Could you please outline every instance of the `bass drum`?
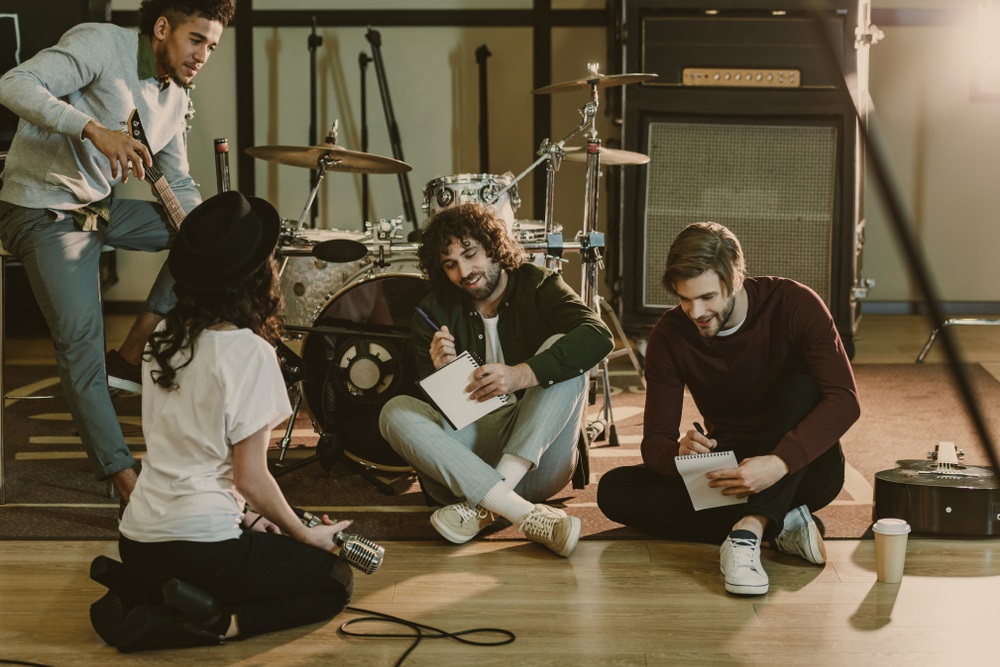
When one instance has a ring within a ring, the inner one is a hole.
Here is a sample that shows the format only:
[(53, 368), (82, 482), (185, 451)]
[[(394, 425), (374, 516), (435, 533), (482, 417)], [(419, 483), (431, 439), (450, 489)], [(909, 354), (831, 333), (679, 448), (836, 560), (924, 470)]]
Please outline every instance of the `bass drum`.
[(430, 291), (430, 283), (420, 276), (416, 258), (397, 258), (382, 271), (370, 266), (354, 275), (323, 307), (303, 341), (302, 350), (305, 371), (303, 390), (307, 410), (321, 433), (333, 436), (336, 448), (368, 468), (390, 472), (412, 472), (412, 467), (401, 458), (380, 435), (378, 424), (379, 412), (389, 399), (399, 394), (418, 395), (414, 357), (410, 349), (409, 332), (414, 310)]

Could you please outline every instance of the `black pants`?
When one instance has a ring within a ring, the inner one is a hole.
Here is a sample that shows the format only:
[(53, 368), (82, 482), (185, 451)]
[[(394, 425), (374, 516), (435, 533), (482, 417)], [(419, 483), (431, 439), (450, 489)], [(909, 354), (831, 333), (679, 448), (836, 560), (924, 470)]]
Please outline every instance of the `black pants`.
[(237, 615), (240, 636), (244, 638), (263, 633), (295, 627), (330, 619), (345, 608), (353, 595), (353, 573), (349, 566), (332, 554), (279, 535), (247, 531), (238, 539), (207, 543), (184, 541), (141, 543), (122, 536), (119, 543), (122, 560), (134, 576), (156, 591), (171, 578), (177, 578), (209, 592), (224, 609)]
[[(844, 483), (844, 458), (839, 442), (805, 467), (786, 476), (764, 491), (749, 496), (747, 503), (695, 511), (682, 478), (662, 475), (642, 465), (613, 469), (600, 478), (596, 502), (602, 512), (612, 520), (668, 539), (721, 544), (737, 521), (747, 515), (762, 515), (768, 519), (763, 539), (772, 539), (781, 532), (785, 515), (792, 508), (805, 504), (813, 512), (827, 505), (836, 498)], [(815, 406), (819, 397), (815, 382), (807, 376), (798, 375), (787, 380), (778, 392), (774, 419), (757, 448), (736, 452), (739, 459), (769, 454), (783, 435), (794, 428)]]

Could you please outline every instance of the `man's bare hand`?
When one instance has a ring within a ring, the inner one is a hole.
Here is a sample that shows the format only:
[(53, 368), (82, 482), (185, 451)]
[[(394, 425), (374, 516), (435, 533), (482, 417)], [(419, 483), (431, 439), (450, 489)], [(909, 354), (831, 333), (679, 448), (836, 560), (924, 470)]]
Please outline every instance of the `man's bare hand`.
[(717, 446), (717, 441), (708, 437), (697, 431), (692, 429), (687, 431), (685, 435), (679, 441), (679, 455), (685, 455), (707, 453), (714, 450)]
[(746, 458), (734, 469), (713, 471), (705, 476), (710, 480), (709, 487), (720, 488), (723, 495), (743, 498), (751, 494), (758, 493), (770, 487), (788, 473), (787, 464), (778, 456), (772, 454), (764, 456)]
[(99, 125), (94, 121), (90, 121), (83, 130), (82, 137), (90, 141), (109, 160), (112, 179), (116, 179), (121, 173), (121, 183), (127, 182), (131, 170), (141, 181), (145, 176), (145, 167), (152, 166), (152, 157), (145, 145), (123, 132), (111, 130)]
[(494, 364), (487, 364), (475, 370), (472, 381), (466, 388), (466, 392), (470, 394), (470, 400), (485, 401), (493, 397), (512, 393), (524, 388), (537, 385), (537, 381), (531, 368), (526, 364), (519, 364), (513, 367), (502, 364), (496, 363)]

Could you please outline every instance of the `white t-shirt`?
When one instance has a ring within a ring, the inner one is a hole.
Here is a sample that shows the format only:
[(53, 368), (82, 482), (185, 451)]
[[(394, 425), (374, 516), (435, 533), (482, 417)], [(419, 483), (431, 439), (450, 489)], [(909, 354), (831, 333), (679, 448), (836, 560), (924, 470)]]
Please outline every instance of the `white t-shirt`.
[(142, 421), (147, 451), (139, 477), (119, 528), (125, 537), (140, 542), (178, 541), (215, 542), (239, 537), (244, 501), (234, 486), (232, 445), (264, 428), (272, 429), (290, 416), (291, 407), (274, 349), (264, 340), (246, 329), (203, 331), (196, 340), (193, 363), (177, 371), (177, 388), (169, 391), (153, 383), (149, 372), (158, 367), (155, 362), (143, 361)]

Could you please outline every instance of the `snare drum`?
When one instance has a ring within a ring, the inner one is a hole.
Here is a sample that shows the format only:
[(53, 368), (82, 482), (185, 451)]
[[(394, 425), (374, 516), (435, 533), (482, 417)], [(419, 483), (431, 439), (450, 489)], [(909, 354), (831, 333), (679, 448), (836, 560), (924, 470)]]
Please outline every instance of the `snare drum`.
[(283, 267), (280, 278), (280, 283), (284, 304), (282, 313), (285, 325), (310, 326), (325, 302), (369, 262), (365, 259), (344, 263), (325, 262), (312, 256), (312, 249), (321, 242), (337, 239), (342, 239), (362, 242), (365, 238), (365, 233), (339, 230), (300, 230), (287, 238), (277, 252), (278, 257), (283, 259)]
[(439, 210), (466, 203), (477, 203), (486, 205), (493, 210), (498, 217), (511, 225), (514, 221), (514, 214), (521, 204), (516, 184), (497, 198), (497, 194), (515, 182), (512, 174), (507, 173), (502, 175), (482, 174), (460, 174), (441, 177), (428, 182), (424, 190), (424, 198), (422, 209), (429, 217), (433, 217)]
[(417, 374), (409, 348), (409, 331), (415, 308), (430, 291), (430, 283), (420, 275), (415, 257), (396, 257), (390, 267), (379, 269), (369, 266), (354, 275), (323, 305), (302, 345), (305, 372), (303, 391), (307, 410), (322, 433), (331, 434), (339, 439), (346, 454), (366, 467), (391, 472), (408, 472), (413, 469), (379, 435), (378, 417), (384, 403), (397, 394), (416, 395)]

